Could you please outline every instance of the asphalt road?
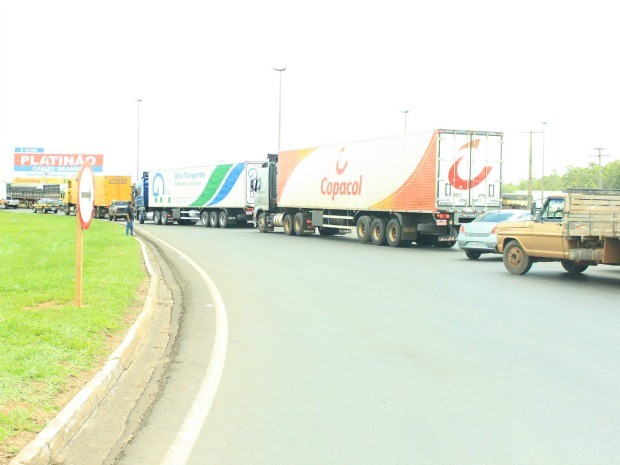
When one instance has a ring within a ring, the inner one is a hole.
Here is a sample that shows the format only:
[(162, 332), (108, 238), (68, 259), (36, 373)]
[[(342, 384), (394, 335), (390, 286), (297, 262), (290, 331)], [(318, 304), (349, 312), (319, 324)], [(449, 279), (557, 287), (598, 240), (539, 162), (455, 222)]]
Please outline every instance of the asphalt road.
[[(412, 248), (400, 249), (363, 245), (349, 237), (287, 237), (280, 233), (261, 234), (251, 229), (218, 229), (144, 224), (138, 227), (174, 246), (175, 251), (159, 246), (177, 282), (171, 285), (181, 302), (177, 343), (164, 359), (168, 366), (158, 381), (158, 390), (127, 437), (117, 464), (161, 464), (165, 455), (170, 464), (264, 465), (376, 464), (620, 464), (620, 268), (601, 266), (571, 277), (556, 263), (536, 264), (526, 276), (513, 276), (504, 269), (500, 256), (486, 256), (473, 262), (457, 249)], [(203, 388), (214, 344), (214, 297), (205, 290), (187, 256), (213, 279), (225, 304), (227, 323), (225, 363), (206, 422), (192, 423), (190, 438), (184, 437), (185, 449), (173, 447)]]

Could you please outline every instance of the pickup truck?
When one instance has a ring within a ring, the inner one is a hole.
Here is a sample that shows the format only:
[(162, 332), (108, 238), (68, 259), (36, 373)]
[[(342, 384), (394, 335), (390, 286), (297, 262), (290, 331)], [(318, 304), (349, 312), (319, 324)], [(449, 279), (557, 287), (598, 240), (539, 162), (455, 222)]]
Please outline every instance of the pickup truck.
[(620, 190), (584, 189), (569, 189), (557, 196), (550, 196), (533, 220), (498, 224), (496, 231), (498, 241), (496, 251), (502, 254), (505, 267), (511, 273), (521, 275), (527, 273), (535, 262), (558, 261), (569, 274), (582, 273), (590, 266), (601, 264), (620, 265)]
[(15, 199), (12, 199), (12, 197), (8, 196), (4, 199), (0, 200), (0, 208), (10, 208), (17, 209), (19, 205), (19, 200)]

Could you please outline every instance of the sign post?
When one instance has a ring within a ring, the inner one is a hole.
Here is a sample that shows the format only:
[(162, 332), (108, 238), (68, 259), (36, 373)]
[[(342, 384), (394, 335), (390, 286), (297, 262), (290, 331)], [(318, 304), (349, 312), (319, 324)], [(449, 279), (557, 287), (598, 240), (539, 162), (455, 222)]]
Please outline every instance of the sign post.
[(94, 175), (90, 163), (87, 163), (82, 166), (78, 176), (77, 226), (76, 237), (76, 260), (75, 305), (82, 308), (82, 281), (83, 259), (83, 231), (88, 229), (92, 220), (94, 207)]

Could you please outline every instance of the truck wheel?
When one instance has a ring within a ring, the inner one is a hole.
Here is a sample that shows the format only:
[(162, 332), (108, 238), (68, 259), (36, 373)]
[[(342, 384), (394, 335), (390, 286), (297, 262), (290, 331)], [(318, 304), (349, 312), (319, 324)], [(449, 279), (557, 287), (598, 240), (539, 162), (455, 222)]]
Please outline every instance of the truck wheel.
[(362, 243), (367, 243), (371, 241), (371, 229), (372, 219), (369, 215), (364, 215), (359, 217), (356, 228), (358, 240)]
[(283, 223), (284, 233), (289, 236), (293, 236), (296, 235), (295, 232), (293, 222), (294, 222), (294, 218), (292, 214), (286, 214), (284, 217)]
[(402, 247), (408, 245), (410, 245), (411, 241), (406, 241), (401, 239), (402, 233), (402, 228), (400, 222), (397, 218), (393, 218), (387, 223), (386, 236), (387, 244), (392, 247)]
[(473, 251), (467, 251), (465, 252), (468, 259), (475, 260), (481, 257), (481, 252)]
[(201, 214), (201, 222), (204, 227), (208, 227), (209, 225), (209, 215), (208, 211), (203, 211)]
[(294, 231), (296, 235), (301, 236), (305, 234), (305, 228), (306, 218), (307, 218), (306, 214), (300, 212), (296, 214), (295, 213), (293, 227), (294, 227)]
[(506, 268), (511, 274), (522, 275), (529, 271), (533, 263), (532, 259), (527, 255), (518, 241), (514, 240), (508, 243), (505, 248), (503, 254), (503, 262)]
[(268, 232), (267, 223), (267, 219), (265, 213), (260, 213), (257, 220), (258, 224), (258, 228), (261, 233), (266, 233)]
[(153, 220), (156, 225), (159, 225), (161, 221), (161, 212), (159, 211), (155, 211), (153, 215)]
[(225, 210), (221, 210), (219, 214), (219, 227), (223, 228), (227, 228), (228, 224), (228, 218), (227, 213)]
[(137, 213), (137, 217), (139, 224), (144, 224), (145, 220), (145, 212), (140, 210)]
[(371, 240), (374, 245), (382, 246), (386, 244), (386, 240), (387, 220), (383, 218), (375, 218), (371, 225)]
[(576, 263), (574, 261), (568, 260), (561, 260), (561, 264), (564, 269), (570, 274), (578, 274), (583, 272), (587, 269), (589, 265), (585, 265)]
[(218, 212), (216, 211), (211, 211), (209, 214), (209, 221), (210, 227), (215, 228), (219, 227), (218, 218)]

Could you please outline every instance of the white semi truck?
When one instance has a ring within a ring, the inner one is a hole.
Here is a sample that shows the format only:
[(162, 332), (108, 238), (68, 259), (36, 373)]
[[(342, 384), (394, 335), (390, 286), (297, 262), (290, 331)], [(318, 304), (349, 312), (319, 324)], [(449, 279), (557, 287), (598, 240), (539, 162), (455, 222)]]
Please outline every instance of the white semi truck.
[(250, 188), (250, 181), (256, 177), (257, 169), (263, 162), (239, 162), (186, 168), (145, 171), (142, 178), (136, 185), (134, 196), (136, 220), (143, 224), (147, 219), (157, 224), (195, 224), (200, 222), (205, 226), (225, 228), (234, 225), (244, 225), (252, 221), (253, 205), (253, 193)]
[(472, 221), (483, 212), (501, 207), (502, 169), (502, 132), (439, 129), (421, 133), (287, 151), (268, 156), (268, 162), (262, 164), (257, 180), (251, 184), (255, 192), (255, 224), (261, 232), (273, 231), (275, 227), (283, 227), (285, 235), (304, 235), (314, 233), (317, 228), (320, 235), (342, 234), (356, 229), (359, 241), (396, 247), (416, 243), (423, 246), (451, 247), (455, 244), (460, 224)]

